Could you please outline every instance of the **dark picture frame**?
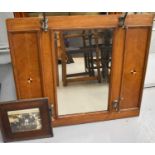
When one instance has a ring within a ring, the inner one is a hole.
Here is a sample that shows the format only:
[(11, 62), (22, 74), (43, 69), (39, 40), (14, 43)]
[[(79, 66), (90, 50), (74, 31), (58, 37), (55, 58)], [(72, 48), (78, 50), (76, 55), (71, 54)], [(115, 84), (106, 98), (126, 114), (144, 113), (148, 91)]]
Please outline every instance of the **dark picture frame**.
[(24, 140), (42, 138), (53, 137), (52, 123), (51, 118), (51, 112), (48, 101), (48, 98), (39, 98), (35, 99), (25, 99), (7, 102), (0, 103), (0, 124), (3, 140), (4, 142), (8, 142)]

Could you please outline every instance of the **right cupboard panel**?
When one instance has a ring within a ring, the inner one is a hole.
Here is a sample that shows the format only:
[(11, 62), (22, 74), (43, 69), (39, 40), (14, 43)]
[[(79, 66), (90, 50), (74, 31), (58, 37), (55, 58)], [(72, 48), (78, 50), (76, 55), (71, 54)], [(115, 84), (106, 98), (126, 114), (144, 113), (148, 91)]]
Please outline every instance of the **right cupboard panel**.
[(141, 99), (145, 72), (144, 73), (146, 66), (146, 62), (148, 54), (148, 49), (150, 41), (150, 34), (151, 28), (149, 27), (136, 27), (138, 28), (132, 27), (134, 28), (127, 28), (125, 31), (124, 53), (124, 60), (122, 74), (122, 80), (120, 98), (121, 98), (120, 105), (120, 109), (123, 109), (136, 108), (140, 106)]

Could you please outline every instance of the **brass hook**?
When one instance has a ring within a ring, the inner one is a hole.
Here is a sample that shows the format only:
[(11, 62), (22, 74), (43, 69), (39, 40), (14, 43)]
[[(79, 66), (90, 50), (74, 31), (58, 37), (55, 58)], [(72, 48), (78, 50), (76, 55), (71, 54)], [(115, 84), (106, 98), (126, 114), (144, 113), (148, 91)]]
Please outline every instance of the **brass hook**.
[(120, 16), (119, 18), (119, 22), (118, 26), (124, 28), (125, 28), (125, 21), (128, 14), (128, 12), (124, 13), (126, 14)]
[(48, 32), (48, 18), (46, 17), (46, 13), (45, 12), (41, 13), (43, 14), (41, 21), (41, 26), (42, 30), (46, 32), (47, 30)]

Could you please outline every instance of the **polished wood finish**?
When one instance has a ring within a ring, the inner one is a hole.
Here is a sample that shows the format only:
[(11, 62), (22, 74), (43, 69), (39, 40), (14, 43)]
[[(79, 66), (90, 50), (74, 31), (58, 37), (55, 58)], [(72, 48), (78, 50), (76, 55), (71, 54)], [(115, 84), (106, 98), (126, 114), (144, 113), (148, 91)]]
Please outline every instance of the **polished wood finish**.
[[(52, 41), (49, 33), (43, 33), (40, 31), (32, 31), (26, 32), (28, 31), (17, 32), (12, 31), (8, 34), (9, 37), (9, 41), (10, 45), (12, 62), (16, 86), (16, 90), (17, 98), (20, 99), (34, 98), (43, 97), (48, 97), (51, 104), (54, 104), (57, 99), (55, 93), (53, 93), (54, 87), (55, 87), (54, 82), (55, 78), (53, 77), (56, 75), (52, 75), (54, 71), (52, 67), (46, 67), (48, 66), (52, 66), (52, 64), (56, 64), (52, 61), (51, 44)], [(54, 109), (55, 107), (54, 114), (52, 114), (56, 117), (57, 106), (55, 104)]]
[[(49, 29), (56, 30), (64, 30), (83, 29), (88, 29), (107, 28), (117, 28), (118, 26), (118, 17), (121, 15), (109, 15), (107, 16), (95, 15), (93, 16), (58, 16), (48, 17), (49, 21), (48, 23)], [(25, 31), (40, 30), (41, 26), (40, 23), (40, 19), (35, 17), (31, 17), (27, 18), (21, 18), (9, 19), (7, 23), (8, 32), (9, 31)], [(125, 25), (128, 27), (139, 27), (139, 26), (143, 27), (148, 26), (152, 26), (153, 17), (155, 16), (151, 15), (141, 15), (137, 14), (139, 15), (128, 15), (126, 19)]]
[(123, 110), (119, 112), (114, 112), (110, 113), (107, 111), (101, 112), (97, 112), (82, 114), (84, 113), (80, 114), (70, 115), (59, 116), (59, 118), (55, 120), (54, 118), (53, 122), (53, 127), (68, 125), (72, 125), (76, 124), (87, 123), (100, 121), (104, 121), (123, 118), (129, 117), (133, 117), (138, 116), (140, 111), (138, 110), (140, 109), (136, 108), (134, 109), (129, 109)]
[[(16, 84), (17, 92), (17, 97), (21, 99), (28, 98), (34, 98), (43, 96), (42, 81), (42, 79), (40, 67), (41, 63), (40, 65), (39, 47), (38, 45), (39, 39), (39, 32), (31, 32), (29, 33), (25, 32), (21, 33), (19, 32), (10, 34), (9, 33), (11, 52), (12, 50), (12, 60), (14, 71)], [(21, 70), (21, 66), (22, 68), (22, 73)]]
[[(112, 103), (115, 100), (119, 100), (121, 88), (122, 74), (123, 62), (124, 58), (124, 54), (125, 44), (124, 46), (125, 33), (124, 29), (116, 29), (113, 36), (113, 40), (112, 53), (112, 61), (111, 78), (109, 90), (109, 103), (110, 103), (108, 107), (111, 112), (114, 111)], [(115, 91), (112, 91), (113, 90)]]
[[(63, 30), (80, 29), (90, 29), (107, 28), (114, 28), (118, 27), (118, 17), (121, 15), (111, 15), (105, 16), (95, 15), (93, 16), (66, 16), (52, 17), (48, 17), (49, 21), (49, 28), (56, 30)], [(152, 26), (153, 15), (128, 15), (126, 19), (125, 25), (128, 27), (146, 26)]]
[(122, 109), (126, 109), (139, 107), (139, 102), (141, 95), (140, 94), (141, 89), (143, 89), (142, 86), (142, 81), (144, 74), (144, 66), (146, 59), (147, 54), (148, 56), (148, 45), (150, 37), (150, 32), (151, 28), (146, 27), (142, 28), (141, 27), (139, 28), (132, 28), (126, 29), (125, 42), (125, 51), (123, 68), (122, 81), (121, 92), (120, 96), (121, 96), (120, 108)]
[(15, 12), (13, 13), (15, 18), (19, 18), (28, 17), (28, 13), (24, 12)]
[[(140, 105), (147, 61), (148, 52), (150, 40), (150, 31), (152, 27), (153, 17), (152, 15), (128, 15), (125, 24), (125, 28), (118, 27), (118, 17), (121, 15), (109, 15), (107, 16), (70, 16), (52, 17), (48, 17), (49, 22), (48, 24), (49, 28), (49, 32), (42, 32), (40, 25), (40, 18), (31, 18), (11, 19), (7, 20), (7, 25), (9, 36), (12, 57), (14, 70), (18, 67), (21, 73), (23, 70), (22, 66), (19, 67), (20, 62), (16, 64), (16, 59), (18, 59), (17, 62), (21, 59), (24, 61), (21, 55), (25, 52), (29, 53), (26, 48), (22, 48), (22, 53), (17, 46), (19, 41), (21, 45), (22, 44), (26, 47), (27, 43), (30, 44), (30, 41), (26, 41), (23, 43), (23, 39), (16, 39), (15, 45), (12, 44), (14, 38), (18, 38), (18, 33), (26, 34), (30, 34), (30, 40), (34, 40), (37, 44), (36, 36), (40, 37), (38, 45), (32, 45), (35, 52), (39, 52), (39, 57), (35, 58), (38, 65), (42, 66), (38, 69), (35, 63), (36, 68), (35, 73), (37, 69), (39, 73), (39, 78), (41, 82), (37, 85), (40, 85), (35, 91), (31, 91), (32, 95), (35, 95), (36, 91), (37, 91), (43, 94), (39, 97), (45, 96), (49, 97), (51, 103), (52, 101), (54, 110), (53, 121), (55, 126), (66, 125), (113, 119), (134, 116), (138, 115), (140, 110)], [(109, 100), (109, 106), (108, 111), (104, 112), (100, 112), (81, 114), (72, 115), (58, 116), (58, 110), (56, 86), (57, 86), (56, 65), (57, 65), (54, 44), (54, 30), (87, 29), (96, 29), (99, 28), (114, 28), (112, 55), (112, 64), (110, 81)], [(112, 102), (117, 99), (120, 101), (119, 111), (117, 113), (114, 108)], [(15, 74), (16, 85), (21, 86), (21, 91), (29, 88), (24, 88), (17, 79), (19, 78), (15, 70)], [(15, 57), (14, 53), (18, 53), (18, 57)], [(17, 88), (17, 94), (21, 94), (19, 90)], [(19, 98), (23, 97), (18, 95)], [(31, 64), (31, 61), (28, 62)], [(137, 72), (135, 75), (135, 71)]]

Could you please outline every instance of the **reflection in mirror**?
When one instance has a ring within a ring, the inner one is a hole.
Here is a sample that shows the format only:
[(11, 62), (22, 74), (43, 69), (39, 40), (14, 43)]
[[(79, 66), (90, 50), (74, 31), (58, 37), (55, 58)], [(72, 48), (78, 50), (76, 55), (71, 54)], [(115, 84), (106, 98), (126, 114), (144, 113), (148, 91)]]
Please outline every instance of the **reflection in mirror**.
[(57, 87), (58, 109), (58, 114), (61, 115), (72, 114), (93, 112), (102, 111), (108, 110), (109, 85), (110, 80), (111, 66), (112, 44), (112, 39), (113, 29), (96, 29), (94, 30), (91, 29), (87, 30), (81, 30), (55, 31), (55, 47), (56, 57), (58, 64), (56, 69), (57, 71)]

